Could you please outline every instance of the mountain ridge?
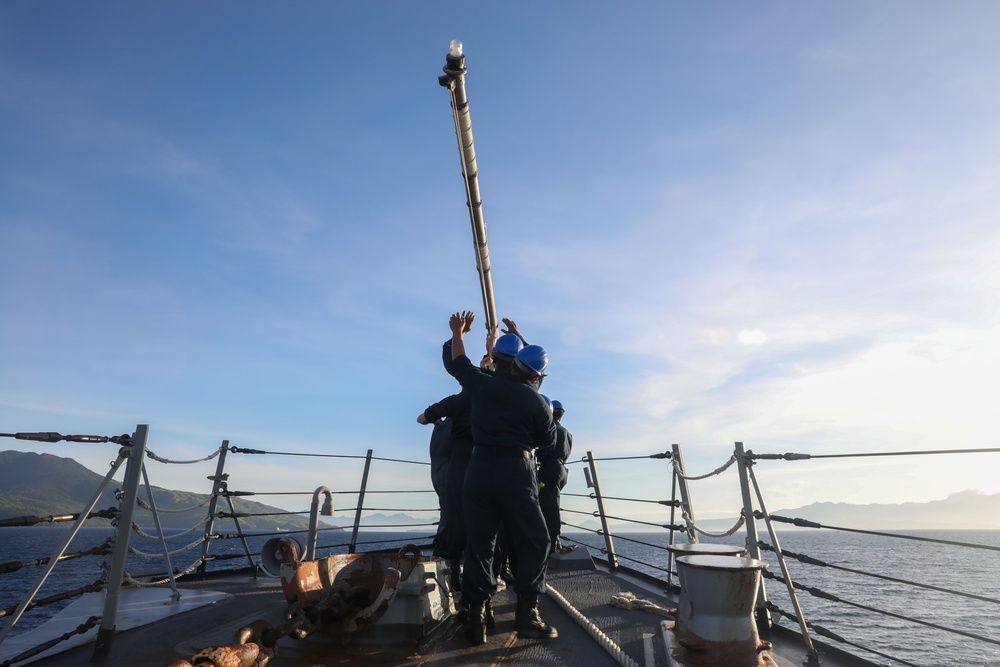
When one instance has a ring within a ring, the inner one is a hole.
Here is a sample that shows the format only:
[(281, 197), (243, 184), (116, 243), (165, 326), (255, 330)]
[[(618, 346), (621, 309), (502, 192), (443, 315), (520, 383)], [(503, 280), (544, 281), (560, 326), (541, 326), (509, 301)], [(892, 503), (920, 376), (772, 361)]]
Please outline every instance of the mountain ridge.
[[(0, 518), (33, 517), (46, 517), (79, 512), (88, 504), (104, 478), (72, 459), (53, 455), (8, 450), (0, 452)], [(163, 529), (190, 529), (195, 514), (178, 510), (203, 507), (201, 517), (205, 516), (210, 495), (152, 487), (157, 508)], [(282, 516), (239, 516), (239, 523), (244, 530), (258, 531), (308, 528), (308, 518), (296, 515)], [(286, 510), (238, 497), (235, 504), (237, 512), (252, 514), (282, 513)], [(119, 507), (114, 492), (121, 483), (115, 480), (104, 490), (93, 511)], [(152, 513), (138, 506), (133, 521), (142, 526), (152, 526)], [(215, 519), (215, 528), (220, 532), (235, 530), (234, 519)], [(217, 510), (229, 512), (228, 506), (223, 502)], [(90, 519), (94, 522), (107, 523), (108, 519)], [(145, 492), (140, 492), (140, 499), (145, 499)]]
[[(990, 494), (974, 490), (964, 490), (935, 501), (919, 502), (858, 504), (838, 501), (822, 501), (795, 508), (771, 511), (771, 515), (861, 530), (942, 530), (947, 529), (1000, 530), (1000, 493)], [(0, 452), (0, 518), (56, 515), (79, 510), (89, 501), (103, 477), (70, 458), (9, 450)], [(240, 524), (246, 530), (267, 530), (308, 528), (308, 518), (297, 515), (240, 517)], [(158, 509), (174, 510), (208, 502), (210, 495), (165, 489), (153, 486)], [(403, 513), (386, 514), (378, 513), (365, 517), (366, 528), (370, 529), (385, 525), (405, 532), (425, 528), (428, 520)], [(283, 509), (239, 498), (236, 511), (250, 513), (283, 513)], [(724, 530), (732, 526), (737, 517), (698, 519), (698, 526), (710, 531)], [(161, 513), (161, 523), (168, 529), (189, 528), (190, 518), (179, 519), (177, 513)], [(113, 488), (108, 488), (94, 509), (117, 507)], [(216, 526), (221, 531), (234, 526), (232, 519), (216, 519)], [(627, 524), (616, 524), (615, 532), (642, 531)], [(587, 529), (600, 529), (597, 521), (589, 520), (581, 527)], [(138, 524), (151, 515), (137, 507)], [(329, 517), (320, 517), (326, 527), (345, 528), (331, 523)], [(782, 530), (797, 529), (790, 524), (782, 522), (777, 524)]]

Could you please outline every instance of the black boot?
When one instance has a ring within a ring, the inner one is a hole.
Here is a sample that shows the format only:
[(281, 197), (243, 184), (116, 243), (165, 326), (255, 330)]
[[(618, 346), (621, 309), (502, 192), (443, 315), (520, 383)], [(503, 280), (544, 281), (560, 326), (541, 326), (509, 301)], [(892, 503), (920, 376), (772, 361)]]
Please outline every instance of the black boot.
[(458, 623), (462, 625), (468, 624), (469, 616), (469, 603), (462, 599), (456, 605), (456, 618)]
[(547, 624), (541, 619), (538, 608), (538, 593), (523, 593), (518, 595), (515, 619), (515, 626), (519, 638), (555, 638), (559, 635), (555, 628)]
[(484, 612), (484, 620), (486, 629), (491, 630), (495, 629), (496, 621), (491, 598), (485, 601)]
[(461, 561), (456, 559), (450, 561), (450, 567), (449, 580), (452, 592), (460, 592), (462, 589), (462, 583)]
[(485, 602), (481, 601), (469, 602), (469, 618), (465, 628), (465, 636), (473, 646), (483, 645), (486, 641), (485, 612)]
[(515, 582), (515, 577), (511, 569), (508, 559), (504, 559), (501, 567), (498, 576), (501, 579), (507, 584), (511, 584)]

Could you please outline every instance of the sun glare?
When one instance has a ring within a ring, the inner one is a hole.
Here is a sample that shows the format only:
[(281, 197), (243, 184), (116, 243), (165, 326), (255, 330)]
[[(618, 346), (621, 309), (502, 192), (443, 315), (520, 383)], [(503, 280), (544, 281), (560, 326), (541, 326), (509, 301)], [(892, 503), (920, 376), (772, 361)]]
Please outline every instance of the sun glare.
[(738, 338), (739, 342), (744, 345), (763, 345), (767, 340), (767, 336), (764, 331), (757, 329), (740, 331)]

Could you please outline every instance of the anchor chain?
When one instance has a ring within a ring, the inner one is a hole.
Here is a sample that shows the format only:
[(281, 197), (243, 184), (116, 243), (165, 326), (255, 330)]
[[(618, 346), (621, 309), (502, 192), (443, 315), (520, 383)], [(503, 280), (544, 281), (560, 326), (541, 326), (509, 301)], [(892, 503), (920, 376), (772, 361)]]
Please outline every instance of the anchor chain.
[[(338, 586), (324, 590), (319, 600), (290, 602), (285, 612), (285, 621), (275, 628), (265, 619), (258, 619), (237, 631), (233, 644), (209, 647), (194, 655), (190, 661), (179, 659), (163, 667), (265, 667), (277, 654), (279, 641), (288, 635), (296, 640), (303, 640), (323, 625), (342, 619), (355, 618), (381, 600), (381, 611), (388, 605), (392, 598), (382, 600), (382, 596), (373, 597), (373, 593), (367, 586)], [(411, 544), (400, 548), (398, 559), (409, 563), (411, 572), (421, 557), (419, 549)], [(290, 540), (280, 540), (278, 547), (285, 562), (298, 564), (299, 560), (294, 543)], [(399, 579), (399, 570), (390, 568), (389, 572), (395, 575), (393, 590)]]
[(306, 607), (302, 606), (289, 618), (275, 629), (267, 620), (258, 619), (237, 631), (234, 644), (209, 647), (194, 655), (190, 661), (179, 660), (169, 663), (163, 667), (265, 667), (277, 654), (279, 640), (286, 636), (291, 636), (297, 639), (305, 638), (316, 626), (307, 619)]

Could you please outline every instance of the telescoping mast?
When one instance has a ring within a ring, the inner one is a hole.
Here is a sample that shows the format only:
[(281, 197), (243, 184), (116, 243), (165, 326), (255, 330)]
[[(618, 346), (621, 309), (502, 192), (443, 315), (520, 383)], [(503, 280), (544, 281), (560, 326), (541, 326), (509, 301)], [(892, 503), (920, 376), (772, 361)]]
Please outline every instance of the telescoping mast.
[(478, 180), (478, 172), (469, 105), (465, 85), (466, 69), (462, 43), (458, 40), (453, 40), (450, 45), (443, 76), (439, 76), (439, 83), (450, 91), (453, 114), (472, 228), (476, 261), (481, 287), (487, 326), (492, 330), (498, 323), (491, 276), (491, 266), (488, 249), (486, 229)]

